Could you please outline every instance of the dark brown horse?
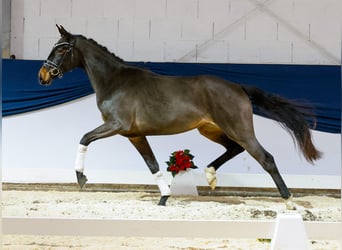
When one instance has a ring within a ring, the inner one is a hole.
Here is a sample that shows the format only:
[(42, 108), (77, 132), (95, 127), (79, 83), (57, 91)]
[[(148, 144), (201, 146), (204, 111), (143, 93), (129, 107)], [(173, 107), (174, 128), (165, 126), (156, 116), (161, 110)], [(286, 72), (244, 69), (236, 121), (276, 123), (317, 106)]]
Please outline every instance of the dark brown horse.
[(84, 174), (84, 162), (87, 146), (95, 140), (119, 134), (127, 137), (140, 153), (155, 178), (161, 193), (160, 205), (165, 205), (166, 201), (170, 194), (170, 190), (161, 173), (158, 164), (146, 138), (149, 135), (167, 135), (180, 133), (197, 128), (202, 135), (226, 148), (226, 152), (208, 165), (205, 172), (209, 184), (214, 190), (216, 183), (216, 170), (224, 163), (245, 150), (260, 163), (263, 168), (271, 175), (281, 195), (285, 200), (288, 208), (293, 209), (291, 201), (291, 195), (278, 170), (272, 155), (263, 148), (256, 139), (253, 126), (253, 113), (252, 102), (271, 118), (281, 123), (286, 130), (292, 135), (306, 159), (311, 163), (322, 155), (317, 151), (312, 142), (309, 126), (305, 119), (306, 110), (302, 111), (301, 106), (281, 97), (266, 93), (257, 88), (235, 84), (213, 76), (175, 77), (159, 75), (147, 70), (127, 65), (125, 62), (94, 41), (81, 35), (72, 35), (61, 26), (57, 26), (62, 38), (55, 44), (50, 54), (39, 72), (40, 84), (49, 85), (55, 77), (62, 77), (65, 72), (77, 67), (83, 68), (88, 76), (96, 94), (97, 104), (104, 122), (102, 125), (87, 133), (81, 139), (76, 159), (76, 172), (79, 185), (83, 186), (87, 180)]

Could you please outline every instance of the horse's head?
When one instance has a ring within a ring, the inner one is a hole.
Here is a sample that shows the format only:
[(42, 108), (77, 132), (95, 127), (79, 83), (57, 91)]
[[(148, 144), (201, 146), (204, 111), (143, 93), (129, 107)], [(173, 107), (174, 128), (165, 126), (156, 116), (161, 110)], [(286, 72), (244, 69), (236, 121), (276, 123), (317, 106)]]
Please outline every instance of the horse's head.
[(61, 35), (61, 37), (58, 41), (53, 47), (47, 59), (42, 66), (39, 71), (39, 82), (43, 85), (50, 85), (53, 79), (57, 77), (61, 78), (65, 72), (67, 72), (74, 68), (78, 66), (78, 62), (76, 54), (77, 54), (77, 50), (75, 48), (76, 37), (66, 31), (63, 26), (56, 25)]

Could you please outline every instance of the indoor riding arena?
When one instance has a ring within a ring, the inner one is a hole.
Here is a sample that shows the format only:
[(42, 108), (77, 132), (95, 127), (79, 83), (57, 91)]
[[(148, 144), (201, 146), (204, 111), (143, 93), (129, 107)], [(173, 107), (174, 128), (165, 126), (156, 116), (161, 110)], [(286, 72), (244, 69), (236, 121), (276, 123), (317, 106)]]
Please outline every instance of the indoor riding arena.
[(2, 193), (2, 249), (110, 249), (249, 250), (260, 249), (341, 250), (341, 64), (342, 2), (337, 0), (67, 0), (2, 0)]

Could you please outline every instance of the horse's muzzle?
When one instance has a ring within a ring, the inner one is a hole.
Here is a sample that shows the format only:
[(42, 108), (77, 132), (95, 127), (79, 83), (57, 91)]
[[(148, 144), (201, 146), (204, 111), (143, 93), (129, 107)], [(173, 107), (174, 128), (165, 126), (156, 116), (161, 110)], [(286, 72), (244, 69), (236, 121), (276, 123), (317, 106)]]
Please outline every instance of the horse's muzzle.
[(53, 77), (48, 69), (44, 66), (42, 66), (39, 71), (38, 75), (39, 81), (40, 84), (46, 86), (50, 85), (52, 83)]

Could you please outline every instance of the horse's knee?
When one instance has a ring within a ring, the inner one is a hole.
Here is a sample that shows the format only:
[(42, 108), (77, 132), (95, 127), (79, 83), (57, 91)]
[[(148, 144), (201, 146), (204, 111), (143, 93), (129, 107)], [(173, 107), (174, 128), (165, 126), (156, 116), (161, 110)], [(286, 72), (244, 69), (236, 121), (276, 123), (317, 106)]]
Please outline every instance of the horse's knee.
[(83, 135), (79, 143), (82, 145), (86, 146), (90, 146), (88, 145), (95, 140), (97, 139), (93, 139), (97, 137), (94, 136), (94, 132), (90, 131), (92, 132), (89, 132)]

